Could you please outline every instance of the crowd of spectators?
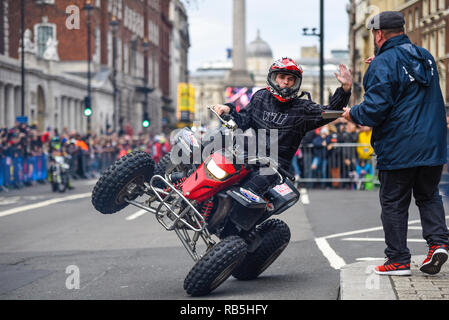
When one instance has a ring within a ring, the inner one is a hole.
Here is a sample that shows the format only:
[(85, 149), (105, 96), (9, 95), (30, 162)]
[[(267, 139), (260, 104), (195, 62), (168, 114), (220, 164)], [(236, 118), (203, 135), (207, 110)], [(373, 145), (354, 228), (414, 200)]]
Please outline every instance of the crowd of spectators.
[(335, 121), (321, 128), (308, 132), (304, 138), (298, 151), (292, 161), (292, 171), (296, 177), (302, 179), (307, 187), (327, 188), (366, 189), (372, 188), (372, 182), (366, 180), (372, 180), (375, 174), (374, 169), (373, 149), (370, 145), (371, 135), (371, 128), (357, 126), (353, 123), (349, 122), (342, 118), (340, 118)]
[[(17, 123), (13, 128), (0, 128), (0, 161), (8, 157), (12, 159), (44, 155), (51, 156), (51, 141), (57, 136), (66, 152), (69, 156), (71, 169), (71, 174), (74, 179), (97, 178), (103, 170), (112, 164), (115, 160), (136, 149), (148, 152), (157, 163), (162, 156), (170, 150), (169, 139), (162, 135), (152, 135), (140, 133), (136, 135), (126, 130), (119, 135), (115, 133), (104, 135), (82, 135), (76, 131), (70, 132), (66, 129), (61, 132), (49, 129), (40, 133), (35, 125), (30, 125)], [(367, 187), (366, 178), (371, 178), (375, 175), (372, 157), (373, 150), (370, 146), (371, 130), (367, 127), (359, 127), (341, 117), (334, 122), (316, 130), (308, 132), (304, 138), (300, 147), (292, 160), (292, 171), (307, 187), (361, 189)], [(21, 182), (13, 187), (22, 187)]]
[[(109, 166), (117, 159), (136, 149), (143, 150), (151, 154), (156, 162), (170, 149), (168, 141), (164, 135), (154, 135), (140, 133), (136, 135), (128, 134), (133, 132), (123, 132), (119, 135), (115, 133), (108, 135), (83, 135), (75, 131), (70, 132), (66, 129), (59, 133), (57, 129), (48, 129), (41, 133), (35, 125), (17, 123), (13, 128), (0, 128), (0, 170), (5, 170), (5, 158), (10, 162), (20, 158), (24, 159), (36, 156), (43, 156), (50, 157), (52, 150), (52, 142), (55, 138), (59, 140), (64, 152), (68, 155), (68, 161), (70, 165), (72, 178), (76, 179), (97, 178), (103, 170)], [(6, 187), (21, 188), (24, 184), (28, 185), (36, 183), (32, 181), (22, 182), (16, 180), (13, 185), (0, 185), (0, 189), (5, 190)], [(38, 183), (45, 183), (45, 179), (35, 182)]]

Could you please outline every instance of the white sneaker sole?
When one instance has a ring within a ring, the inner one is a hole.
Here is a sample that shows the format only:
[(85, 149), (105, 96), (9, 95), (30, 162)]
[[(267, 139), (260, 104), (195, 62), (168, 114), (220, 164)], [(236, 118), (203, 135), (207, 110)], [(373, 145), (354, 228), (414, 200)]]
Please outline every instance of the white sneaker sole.
[(379, 275), (388, 275), (403, 276), (407, 276), (411, 275), (411, 270), (399, 270), (387, 271), (383, 272), (379, 271), (374, 268), (374, 272)]
[(436, 250), (432, 256), (431, 260), (424, 264), (420, 267), (420, 271), (431, 275), (439, 273), (441, 269), (441, 266), (445, 263), (448, 258), (448, 254), (446, 250), (441, 248)]

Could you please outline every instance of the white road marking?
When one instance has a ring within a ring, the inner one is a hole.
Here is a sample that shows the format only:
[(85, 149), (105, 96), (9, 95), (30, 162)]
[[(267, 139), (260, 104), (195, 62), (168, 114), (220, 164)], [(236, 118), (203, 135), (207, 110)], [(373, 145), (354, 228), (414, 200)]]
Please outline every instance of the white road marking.
[[(373, 242), (385, 242), (385, 238), (365, 238), (361, 237), (359, 238), (353, 237), (355, 238), (343, 238), (342, 241), (358, 241), (362, 242), (366, 241)], [(407, 239), (407, 242), (427, 242), (423, 239)]]
[(363, 257), (365, 258), (356, 258), (356, 261), (374, 261), (385, 260), (385, 258), (367, 257)]
[(0, 211), (0, 217), (2, 217), (10, 215), (17, 213), (34, 209), (51, 205), (56, 203), (79, 199), (86, 198), (91, 196), (91, 192), (87, 193), (85, 193), (72, 195), (64, 197), (48, 200), (40, 202), (33, 204), (22, 206), (15, 208), (3, 211)]
[(146, 213), (148, 211), (141, 209), (143, 210), (140, 210), (133, 214), (127, 217), (126, 220), (130, 221), (136, 219)]
[(357, 230), (348, 232), (340, 233), (331, 235), (324, 237), (327, 239), (341, 237), (351, 235), (368, 232), (383, 230), (383, 227), (373, 227), (375, 228), (370, 228)]
[(327, 238), (315, 238), (315, 241), (318, 247), (326, 258), (327, 258), (332, 268), (338, 270), (342, 267), (346, 265), (346, 263), (330, 246), (326, 239)]
[(300, 198), (302, 203), (305, 204), (310, 204), (310, 200), (308, 195), (307, 190), (306, 188), (301, 188), (300, 191)]
[(10, 198), (6, 197), (6, 198), (1, 197), (0, 200), (0, 205), (5, 205), (15, 203), (19, 201), (20, 197), (16, 196), (17, 197), (8, 197)]
[[(323, 237), (315, 238), (315, 241), (318, 247), (334, 269), (340, 269), (346, 264), (343, 258), (338, 255), (332, 248), (328, 243), (327, 239), (329, 239), (363, 233), (383, 230), (382, 226), (376, 227), (357, 230), (346, 232), (330, 235)], [(385, 241), (385, 238), (354, 238), (348, 237), (341, 240), (350, 241)], [(407, 241), (412, 242), (425, 242), (425, 239), (407, 239)], [(416, 224), (422, 222), (418, 219), (409, 221), (409, 225), (412, 224)], [(418, 226), (410, 226), (407, 228), (414, 230), (422, 229)], [(379, 260), (376, 258), (368, 258), (373, 259)], [(449, 215), (445, 217), (448, 219)]]

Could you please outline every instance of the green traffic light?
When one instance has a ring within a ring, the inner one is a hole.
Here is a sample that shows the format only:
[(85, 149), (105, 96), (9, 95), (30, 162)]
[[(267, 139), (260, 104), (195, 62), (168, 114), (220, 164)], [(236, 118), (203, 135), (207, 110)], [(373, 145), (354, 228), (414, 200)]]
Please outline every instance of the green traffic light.
[(145, 128), (149, 127), (150, 123), (148, 120), (144, 120), (142, 123), (142, 126)]
[(92, 109), (88, 108), (85, 108), (84, 111), (84, 115), (87, 117), (91, 116), (93, 112), (92, 113)]

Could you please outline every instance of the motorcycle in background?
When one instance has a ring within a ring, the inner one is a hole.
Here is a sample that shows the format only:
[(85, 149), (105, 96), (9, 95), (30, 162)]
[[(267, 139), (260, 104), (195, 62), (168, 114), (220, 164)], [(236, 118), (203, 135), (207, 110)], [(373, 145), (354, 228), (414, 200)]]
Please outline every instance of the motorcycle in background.
[(52, 188), (52, 192), (64, 192), (68, 189), (70, 189), (69, 180), (69, 174), (70, 166), (66, 161), (66, 157), (60, 155), (56, 155), (51, 157), (49, 172), (50, 170), (49, 178)]

